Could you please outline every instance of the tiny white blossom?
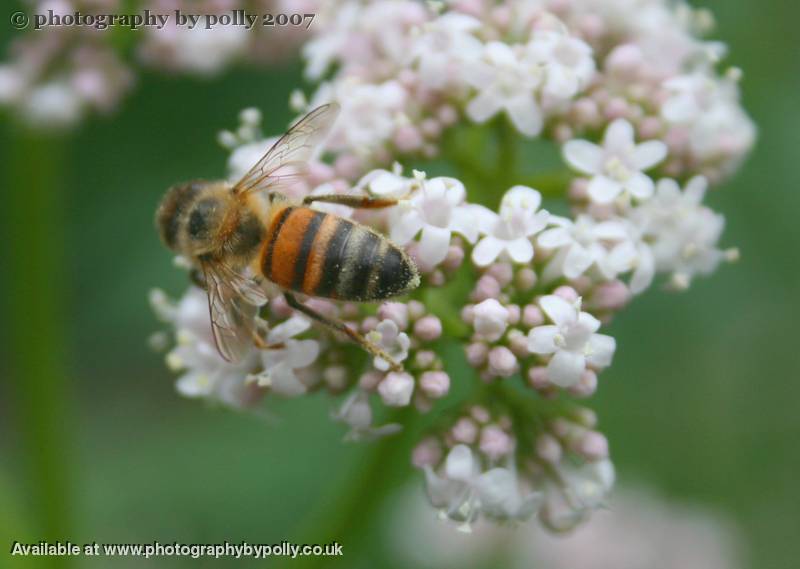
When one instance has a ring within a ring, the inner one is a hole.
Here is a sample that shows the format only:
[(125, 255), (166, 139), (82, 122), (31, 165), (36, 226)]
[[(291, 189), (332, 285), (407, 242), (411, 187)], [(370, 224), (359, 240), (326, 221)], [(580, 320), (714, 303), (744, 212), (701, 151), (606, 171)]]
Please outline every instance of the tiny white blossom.
[[(401, 362), (407, 358), (410, 345), (410, 338), (405, 332), (401, 332), (396, 322), (390, 319), (384, 319), (375, 328), (367, 334), (367, 339), (384, 350), (385, 352), (397, 362)], [(376, 356), (373, 361), (373, 364), (378, 370), (385, 371), (389, 370), (390, 364), (383, 358)]]
[(499, 340), (505, 332), (508, 325), (509, 314), (509, 310), (501, 304), (495, 299), (491, 298), (483, 301), (474, 307), (474, 321), (473, 325), (477, 334), (491, 342)]
[(553, 295), (548, 295), (540, 298), (539, 305), (554, 324), (534, 327), (529, 333), (528, 346), (530, 352), (543, 355), (553, 354), (547, 366), (548, 377), (551, 382), (562, 387), (569, 387), (577, 384), (586, 368), (587, 364), (595, 368), (603, 368), (610, 364), (616, 345), (613, 337), (596, 333), (600, 326), (600, 322), (588, 313), (580, 311), (580, 302), (570, 303), (560, 297)]
[(471, 524), (481, 515), (500, 520), (526, 520), (535, 513), (539, 506), (542, 496), (538, 493), (522, 493), (514, 467), (504, 468), (498, 467), (482, 472), (480, 464), (469, 447), (463, 444), (458, 444), (450, 451), (440, 474), (436, 473), (429, 465), (424, 467), (428, 497), (433, 506), (440, 509), (445, 516), (456, 521), (464, 522), (462, 531), (470, 531)]
[(533, 38), (526, 48), (531, 59), (543, 65), (545, 69), (545, 78), (543, 86), (543, 92), (550, 96), (561, 99), (567, 99), (573, 97), (588, 84), (595, 72), (595, 64), (591, 47), (581, 39), (571, 36), (563, 30), (542, 30), (534, 33)]
[(668, 147), (662, 141), (653, 140), (635, 144), (633, 127), (626, 119), (617, 119), (610, 124), (606, 130), (602, 146), (583, 140), (569, 140), (563, 147), (564, 158), (572, 167), (581, 172), (592, 176), (588, 189), (589, 196), (597, 203), (610, 203), (625, 191), (635, 198), (642, 200), (649, 198), (653, 192), (654, 185), (652, 179), (643, 173), (665, 159)]
[(540, 246), (550, 249), (557, 249), (556, 253), (546, 266), (543, 275), (545, 282), (551, 281), (561, 276), (571, 279), (578, 277), (594, 266), (604, 279), (613, 279), (620, 273), (630, 268), (629, 258), (622, 255), (613, 255), (609, 253), (621, 246), (625, 246), (624, 252), (629, 249), (624, 244), (630, 238), (624, 224), (619, 220), (614, 219), (598, 222), (588, 215), (579, 215), (574, 222), (564, 218), (553, 216), (549, 220), (555, 226), (544, 231), (538, 235), (537, 241)]
[(383, 401), (387, 406), (394, 407), (401, 407), (409, 405), (414, 389), (414, 380), (412, 376), (405, 372), (390, 372), (386, 376), (378, 385), (377, 390)]
[(500, 42), (489, 42), (484, 49), (484, 56), (467, 69), (465, 80), (479, 92), (467, 105), (466, 110), (468, 116), (474, 121), (483, 123), (503, 110), (517, 129), (524, 135), (535, 136), (542, 132), (543, 118), (536, 95), (542, 83), (542, 68), (540, 64), (526, 57), (524, 51)]
[(345, 437), (346, 440), (370, 440), (399, 432), (403, 427), (395, 422), (377, 427), (373, 426), (373, 414), (367, 393), (359, 389), (348, 397), (337, 411), (333, 413), (332, 418), (348, 425), (350, 430)]
[(549, 486), (544, 493), (544, 502), (541, 509), (541, 517), (548, 527), (556, 531), (566, 531), (573, 528), (586, 519), (591, 512), (606, 505), (607, 499), (614, 485), (616, 477), (612, 461), (605, 459), (599, 461), (582, 464), (577, 466), (563, 460), (557, 467), (560, 483)]
[(471, 207), (464, 203), (466, 193), (463, 184), (456, 179), (443, 177), (423, 181), (421, 189), (415, 192), (408, 201), (399, 205), (393, 212), (390, 234), (392, 239), (400, 245), (406, 245), (420, 232), (419, 256), (423, 262), (431, 266), (437, 265), (445, 259), (450, 243), (452, 233), (457, 232), (463, 236), (471, 243), (475, 241), (478, 231), (475, 215)]
[(266, 338), (266, 344), (280, 345), (284, 347), (262, 350), (261, 354), (264, 370), (252, 378), (260, 387), (268, 387), (273, 391), (282, 395), (291, 396), (297, 396), (306, 392), (306, 387), (296, 375), (295, 370), (310, 366), (316, 359), (319, 354), (319, 343), (314, 340), (298, 340), (293, 337), (308, 329), (311, 325), (307, 318), (295, 315), (270, 330)]
[(423, 24), (421, 36), (414, 42), (413, 57), (418, 67), (421, 82), (430, 88), (441, 89), (450, 84), (458, 84), (462, 79), (464, 65), (480, 56), (483, 45), (472, 33), (480, 27), (480, 21), (465, 14), (450, 11), (429, 23)]
[(550, 214), (545, 210), (537, 211), (541, 201), (541, 194), (536, 190), (523, 186), (515, 186), (505, 194), (501, 204), (499, 215), (486, 208), (475, 209), (480, 212), (481, 233), (485, 235), (473, 249), (472, 258), (477, 265), (483, 267), (489, 265), (502, 255), (506, 255), (517, 263), (528, 263), (534, 258), (534, 251), (531, 238), (546, 227)]

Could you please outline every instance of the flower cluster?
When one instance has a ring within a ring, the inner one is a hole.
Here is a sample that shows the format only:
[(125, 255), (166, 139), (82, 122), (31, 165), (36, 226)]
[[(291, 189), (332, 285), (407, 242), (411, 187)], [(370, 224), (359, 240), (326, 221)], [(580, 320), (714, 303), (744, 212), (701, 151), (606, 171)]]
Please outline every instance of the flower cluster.
[[(737, 103), (735, 71), (718, 76), (714, 64), (723, 49), (695, 35), (708, 16), (661, 0), (632, 3), (628, 0), (460, 1), (437, 7), (404, 0), (341, 3), (333, 10), (321, 8), (319, 25), (303, 48), (308, 78), (319, 82), (309, 105), (337, 100), (342, 110), (321, 158), (311, 162), (306, 178), (286, 192), (293, 198), (323, 194), (351, 194), (395, 201), (384, 209), (356, 210), (337, 204), (312, 205), (382, 231), (416, 261), (422, 284), (408, 296), (374, 306), (305, 298), (316, 311), (345, 323), (403, 366), (398, 372), (385, 359), (366, 354), (340, 335), (311, 323), (277, 295), (262, 309), (257, 323), (270, 347), (231, 367), (212, 352), (208, 321), (194, 315), (201, 293), (194, 288), (174, 306), (155, 293), (156, 310), (175, 328), (176, 347), (167, 354), (168, 365), (182, 371), (180, 392), (242, 407), (264, 396), (298, 397), (320, 390), (342, 398), (332, 417), (348, 426), (347, 439), (373, 439), (398, 433), (412, 412), (435, 414), (434, 425), (415, 449), (412, 462), (424, 471), (431, 505), (466, 529), (475, 519), (522, 521), (535, 517), (550, 531), (568, 531), (602, 505), (615, 480), (606, 439), (598, 430), (595, 414), (574, 402), (596, 393), (600, 374), (611, 365), (618, 345), (606, 328), (616, 314), (658, 280), (678, 290), (738, 255), (718, 246), (725, 220), (702, 203), (708, 185), (731, 173), (752, 144), (753, 127)], [(229, 151), (229, 179), (238, 179), (276, 139), (262, 135), (258, 110), (246, 108), (237, 129), (221, 133), (220, 141)], [(560, 171), (532, 178), (518, 163), (535, 161), (518, 142), (537, 137), (552, 141), (562, 162)], [(500, 132), (495, 166), (486, 167), (486, 147), (472, 133)], [(298, 91), (290, 102), (299, 111), (310, 102)], [(442, 143), (448, 132), (457, 133), (450, 145)], [(400, 160), (418, 167), (404, 173)], [(468, 149), (455, 157), (450, 146)]]
[[(308, 32), (301, 26), (276, 27), (219, 25), (208, 28), (201, 23), (195, 26), (177, 24), (174, 14), (177, 9), (187, 14), (230, 14), (233, 9), (254, 9), (250, 3), (239, 0), (205, 0), (198, 2), (179, 0), (150, 0), (136, 4), (154, 14), (168, 16), (166, 23), (133, 30), (125, 27), (73, 26), (52, 26), (16, 37), (11, 44), (9, 62), (0, 65), (0, 108), (10, 108), (20, 119), (33, 128), (55, 130), (73, 127), (90, 114), (112, 112), (134, 84), (139, 68), (146, 67), (207, 77), (214, 76), (236, 62), (247, 61), (269, 64), (292, 56)], [(36, 0), (29, 3), (31, 14), (52, 14), (54, 18), (71, 17), (77, 12), (92, 17), (128, 13), (127, 4), (119, 0)], [(257, 14), (271, 13), (292, 14), (299, 12), (297, 3), (283, 0), (259, 0)], [(313, 3), (307, 12), (313, 13)]]

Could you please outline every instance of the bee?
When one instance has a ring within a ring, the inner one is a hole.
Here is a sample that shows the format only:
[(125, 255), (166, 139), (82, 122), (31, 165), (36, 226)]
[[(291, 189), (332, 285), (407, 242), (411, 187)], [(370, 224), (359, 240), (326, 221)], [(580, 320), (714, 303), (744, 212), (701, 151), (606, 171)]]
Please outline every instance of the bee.
[(161, 239), (167, 247), (190, 261), (196, 281), (207, 290), (210, 320), (216, 347), (226, 361), (237, 362), (255, 345), (263, 349), (275, 347), (266, 344), (257, 323), (258, 308), (267, 302), (266, 283), (276, 285), (291, 307), (323, 325), (346, 335), (373, 355), (384, 358), (395, 371), (403, 369), (386, 352), (340, 321), (321, 314), (298, 300), (294, 293), (335, 300), (364, 302), (379, 301), (407, 293), (419, 285), (419, 273), (414, 263), (405, 252), (383, 235), (366, 226), (346, 218), (312, 209), (312, 202), (336, 203), (356, 208), (382, 208), (396, 205), (396, 200), (353, 195), (319, 195), (293, 201), (281, 192), (306, 175), (308, 161), (328, 133), (338, 114), (338, 104), (328, 104), (314, 109), (290, 128), (238, 182), (195, 180), (170, 187), (156, 211), (156, 223)]

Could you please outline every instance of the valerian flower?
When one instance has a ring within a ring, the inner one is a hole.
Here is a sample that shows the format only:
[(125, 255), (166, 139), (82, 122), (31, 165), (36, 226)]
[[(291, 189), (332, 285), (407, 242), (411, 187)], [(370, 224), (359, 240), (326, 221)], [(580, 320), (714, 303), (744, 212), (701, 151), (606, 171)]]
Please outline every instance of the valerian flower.
[(296, 370), (310, 366), (316, 360), (320, 351), (319, 342), (310, 339), (300, 340), (293, 338), (309, 329), (311, 324), (307, 317), (300, 316), (294, 316), (269, 330), (264, 342), (271, 347), (261, 352), (263, 371), (251, 377), (259, 386), (269, 388), (276, 393), (288, 396), (297, 396), (306, 392), (306, 387), (297, 376)]
[(615, 339), (606, 335), (596, 333), (600, 326), (600, 321), (586, 312), (580, 311), (580, 302), (570, 303), (556, 295), (548, 295), (540, 298), (539, 305), (554, 324), (538, 326), (532, 329), (529, 334), (529, 349), (533, 354), (552, 355), (547, 365), (548, 378), (553, 383), (562, 387), (569, 387), (577, 383), (588, 365), (597, 368), (609, 366), (616, 347)]
[(528, 263), (534, 258), (534, 248), (531, 242), (531, 238), (546, 227), (550, 215), (546, 210), (537, 211), (541, 202), (541, 194), (536, 190), (523, 186), (515, 186), (506, 193), (502, 201), (499, 215), (486, 208), (479, 208), (481, 233), (484, 235), (473, 250), (472, 259), (479, 266), (484, 267), (489, 265), (502, 255), (506, 255), (516, 263)]
[(419, 258), (427, 266), (435, 266), (446, 258), (452, 235), (455, 231), (472, 243), (476, 239), (478, 232), (474, 211), (465, 204), (466, 193), (462, 183), (452, 178), (439, 177), (422, 182), (421, 187), (406, 202), (402, 202), (396, 208), (395, 216), (391, 223), (390, 235), (394, 241), (401, 245), (407, 245), (420, 231)]
[(619, 119), (608, 125), (601, 147), (585, 140), (570, 140), (563, 146), (564, 159), (576, 170), (592, 176), (588, 189), (589, 196), (598, 203), (610, 203), (624, 191), (640, 201), (652, 196), (654, 185), (652, 179), (643, 173), (664, 160), (667, 154), (667, 146), (658, 139), (635, 144), (633, 126), (627, 120)]

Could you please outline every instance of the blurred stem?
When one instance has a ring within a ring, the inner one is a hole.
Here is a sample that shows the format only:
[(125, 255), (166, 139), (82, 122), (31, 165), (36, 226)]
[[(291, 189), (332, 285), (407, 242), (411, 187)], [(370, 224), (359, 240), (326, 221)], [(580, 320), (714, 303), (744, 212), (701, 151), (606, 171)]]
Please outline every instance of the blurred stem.
[(508, 119), (504, 115), (500, 115), (497, 120), (495, 128), (497, 137), (497, 147), (498, 151), (497, 160), (497, 191), (505, 192), (509, 188), (517, 183), (517, 161), (518, 151), (517, 142), (520, 135), (515, 129)]
[(410, 463), (410, 453), (416, 434), (413, 424), (416, 411), (411, 405), (393, 412), (387, 419), (387, 423), (400, 423), (404, 428), (399, 434), (380, 438), (368, 444), (356, 467), (347, 471), (339, 487), (313, 517), (305, 531), (301, 531), (297, 543), (326, 545), (335, 541), (342, 545), (344, 555), (340, 557), (299, 557), (292, 564), (293, 569), (300, 567), (307, 569), (319, 567), (329, 567), (341, 564), (354, 565), (353, 555), (362, 551), (360, 545), (375, 529), (377, 516), (387, 497), (402, 485), (406, 477), (412, 470)]
[[(63, 540), (71, 538), (71, 527), (70, 424), (65, 363), (64, 274), (64, 209), (61, 189), (64, 141), (21, 131), (14, 139), (10, 166), (7, 172), (7, 188), (5, 209), (9, 265), (4, 275), (10, 288), (8, 311), (12, 332), (10, 337), (13, 405), (19, 425), (27, 489), (30, 501), (34, 539)], [(40, 558), (41, 566), (66, 567), (72, 564), (68, 557)]]

